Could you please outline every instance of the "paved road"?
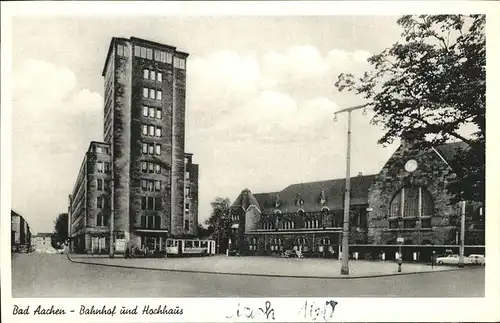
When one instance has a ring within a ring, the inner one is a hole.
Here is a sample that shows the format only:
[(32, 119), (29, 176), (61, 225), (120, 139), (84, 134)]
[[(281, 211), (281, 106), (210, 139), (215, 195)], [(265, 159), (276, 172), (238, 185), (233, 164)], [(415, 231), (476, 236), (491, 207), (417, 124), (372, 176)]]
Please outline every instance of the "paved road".
[(484, 297), (484, 268), (457, 271), (441, 272), (423, 274), (362, 279), (341, 280), (240, 276), (213, 274), (197, 274), (108, 267), (71, 263), (64, 255), (32, 253), (34, 254), (14, 254), (12, 258), (12, 279), (13, 297), (192, 297), (196, 296), (207, 297), (276, 297), (280, 296), (331, 297), (387, 297), (395, 296), (410, 297)]

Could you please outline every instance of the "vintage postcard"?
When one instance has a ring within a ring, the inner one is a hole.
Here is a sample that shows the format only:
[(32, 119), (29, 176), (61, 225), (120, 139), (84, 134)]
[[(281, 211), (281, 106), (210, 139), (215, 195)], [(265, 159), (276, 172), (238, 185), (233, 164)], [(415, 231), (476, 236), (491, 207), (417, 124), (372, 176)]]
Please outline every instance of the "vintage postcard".
[(161, 322), (456, 321), (490, 321), (500, 319), (498, 266), (499, 256), (499, 205), (496, 191), (498, 151), (494, 140), (485, 141), (495, 137), (498, 99), (499, 5), (493, 2), (356, 2), (114, 2), (2, 3), (2, 321)]

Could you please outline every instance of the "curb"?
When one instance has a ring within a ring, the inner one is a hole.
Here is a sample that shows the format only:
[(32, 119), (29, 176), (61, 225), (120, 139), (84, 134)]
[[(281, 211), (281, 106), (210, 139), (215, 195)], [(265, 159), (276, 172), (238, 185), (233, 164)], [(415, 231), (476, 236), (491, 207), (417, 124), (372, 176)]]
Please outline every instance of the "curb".
[(434, 271), (414, 272), (396, 273), (372, 275), (354, 276), (341, 276), (337, 277), (323, 276), (312, 276), (290, 275), (267, 274), (251, 273), (242, 273), (220, 272), (192, 270), (171, 269), (157, 268), (134, 266), (130, 266), (110, 264), (91, 262), (79, 261), (71, 259), (67, 253), (68, 260), (73, 263), (92, 265), (110, 267), (132, 269), (137, 269), (155, 271), (157, 271), (187, 273), (208, 274), (215, 275), (244, 276), (265, 277), (282, 278), (323, 279), (334, 280), (357, 279), (365, 279), (382, 277), (401, 276), (424, 274), (429, 274), (443, 272), (447, 272), (463, 270), (470, 270), (484, 267), (478, 267), (460, 268)]

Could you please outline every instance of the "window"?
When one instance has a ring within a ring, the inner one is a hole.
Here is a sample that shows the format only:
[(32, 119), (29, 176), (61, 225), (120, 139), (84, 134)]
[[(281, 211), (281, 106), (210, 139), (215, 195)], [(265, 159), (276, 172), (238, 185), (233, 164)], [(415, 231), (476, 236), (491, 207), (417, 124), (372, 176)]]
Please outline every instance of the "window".
[(110, 173), (110, 164), (109, 162), (105, 162), (104, 165), (104, 172), (106, 173)]
[(97, 208), (102, 209), (103, 207), (104, 202), (102, 197), (100, 196), (98, 196), (97, 199)]
[(156, 74), (157, 78), (156, 76), (158, 82), (162, 82), (162, 73), (161, 72), (157, 72), (157, 76)]
[(147, 208), (147, 198), (143, 196), (142, 198), (141, 196), (141, 208), (142, 210), (146, 210)]
[(96, 149), (95, 149), (97, 153), (102, 153), (102, 147), (98, 147), (100, 146), (96, 147)]
[(148, 210), (153, 210), (154, 206), (153, 204), (154, 202), (154, 198), (152, 197), (148, 197)]
[(154, 164), (152, 163), (148, 163), (148, 165), (149, 173), (153, 173), (154, 169)]
[(431, 228), (431, 218), (429, 217), (425, 218), (422, 218), (421, 221), (421, 228)]
[(154, 52), (154, 60), (156, 61), (160, 61), (160, 52), (156, 50)]
[(143, 135), (147, 135), (148, 133), (148, 126), (146, 125), (142, 125), (142, 133)]
[(134, 54), (136, 57), (140, 57), (140, 47), (138, 46), (134, 46)]
[(154, 204), (154, 209), (157, 210), (161, 210), (161, 198), (154, 198), (155, 206)]
[(147, 191), (153, 191), (154, 187), (154, 182), (152, 180), (148, 180), (150, 181), (147, 181)]
[(146, 180), (141, 180), (141, 184), (142, 190), (146, 191), (147, 189), (147, 185), (148, 181)]
[(153, 50), (151, 49), (147, 49), (147, 59), (148, 59), (152, 60), (153, 58)]
[(96, 223), (96, 225), (99, 226), (108, 226), (108, 217), (101, 213), (97, 216)]
[(166, 53), (166, 63), (170, 64), (172, 63), (172, 59), (173, 55), (170, 53)]
[(188, 231), (189, 229), (189, 220), (187, 219), (185, 219), (184, 223), (184, 227), (185, 231)]
[(97, 163), (97, 172), (99, 173), (103, 173), (103, 162), (99, 161)]
[(147, 88), (143, 88), (143, 96), (144, 98), (148, 98), (149, 90)]
[(160, 191), (161, 189), (161, 182), (159, 180), (155, 180), (157, 181), (154, 181), (154, 187), (155, 191)]
[(146, 51), (147, 53), (147, 49), (143, 47), (140, 47), (141, 54), (141, 58), (146, 58), (147, 56)]
[(152, 144), (148, 144), (148, 153), (151, 155), (155, 154), (154, 153), (154, 144), (150, 143)]
[(124, 56), (124, 47), (123, 45), (119, 45), (118, 43), (117, 48), (117, 54), (120, 56)]
[(143, 71), (143, 78), (145, 79), (149, 79), (149, 70), (145, 69)]
[(160, 155), (161, 153), (161, 145), (156, 145), (156, 155)]
[(156, 79), (156, 75), (155, 71), (150, 71), (150, 75), (149, 79), (154, 81)]
[(155, 114), (155, 108), (151, 107), (149, 109), (149, 117), (154, 118)]
[(434, 208), (432, 198), (428, 190), (423, 187), (409, 186), (401, 189), (394, 197), (390, 205), (390, 212), (389, 216), (392, 217), (417, 218), (423, 216), (432, 216)]
[(148, 152), (148, 145), (147, 143), (143, 143), (142, 146), (142, 152), (143, 154), (147, 154)]
[(160, 165), (156, 164), (155, 165), (155, 172), (157, 173), (161, 173), (161, 169)]
[(97, 190), (102, 191), (103, 189), (103, 180), (101, 179), (97, 179)]
[(161, 137), (161, 128), (157, 127), (155, 130), (156, 134), (155, 132), (156, 137)]
[(189, 211), (190, 207), (189, 203), (185, 203), (185, 210), (188, 211)]
[(166, 61), (166, 53), (164, 52), (160, 52), (160, 61), (165, 63)]
[(143, 106), (143, 116), (147, 117), (148, 115), (148, 110), (149, 110), (147, 106)]
[(141, 166), (142, 172), (145, 172), (143, 173), (147, 172), (147, 162), (143, 162), (145, 161), (141, 162)]
[(185, 69), (185, 60), (180, 58), (175, 57), (174, 60), (174, 67), (177, 68), (181, 69)]
[(155, 99), (155, 91), (154, 89), (150, 89), (149, 92), (149, 98), (154, 99)]
[(389, 223), (389, 228), (391, 229), (395, 229), (399, 228), (399, 220), (395, 219), (396, 220), (390, 220)]
[(156, 94), (157, 101), (158, 100), (162, 100), (162, 91), (158, 90)]
[(162, 113), (161, 109), (156, 109), (156, 117), (157, 119), (161, 119), (162, 117)]

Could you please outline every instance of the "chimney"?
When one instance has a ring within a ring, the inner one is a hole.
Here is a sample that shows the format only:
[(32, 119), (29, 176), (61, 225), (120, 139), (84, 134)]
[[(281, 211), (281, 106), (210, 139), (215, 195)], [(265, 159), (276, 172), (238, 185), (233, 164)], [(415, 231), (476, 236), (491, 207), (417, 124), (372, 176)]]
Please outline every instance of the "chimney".
[(358, 172), (358, 176), (362, 176), (364, 174), (362, 172)]

